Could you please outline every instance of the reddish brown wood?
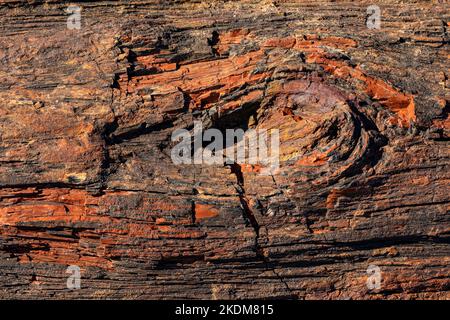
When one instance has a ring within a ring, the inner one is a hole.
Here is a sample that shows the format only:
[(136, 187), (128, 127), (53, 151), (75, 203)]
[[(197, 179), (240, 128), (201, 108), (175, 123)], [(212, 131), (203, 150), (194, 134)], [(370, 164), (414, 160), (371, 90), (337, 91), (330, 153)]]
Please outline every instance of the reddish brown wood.
[[(83, 1), (80, 30), (68, 30), (66, 6), (62, 1), (0, 1), (0, 298), (165, 298), (235, 299), (240, 298), (350, 299), (448, 299), (450, 287), (449, 148), (449, 5), (438, 1), (380, 1), (381, 30), (366, 28), (367, 8), (373, 2), (309, 1), (180, 1), (172, 3), (157, 1)], [(179, 128), (192, 128), (194, 121), (202, 121), (205, 128), (269, 128), (280, 129), (281, 169), (272, 176), (259, 175), (257, 165), (175, 165), (170, 157), (172, 131)], [(81, 267), (81, 290), (69, 290), (66, 286), (68, 265)], [(382, 273), (381, 289), (369, 290), (367, 284), (369, 264), (378, 266)]]

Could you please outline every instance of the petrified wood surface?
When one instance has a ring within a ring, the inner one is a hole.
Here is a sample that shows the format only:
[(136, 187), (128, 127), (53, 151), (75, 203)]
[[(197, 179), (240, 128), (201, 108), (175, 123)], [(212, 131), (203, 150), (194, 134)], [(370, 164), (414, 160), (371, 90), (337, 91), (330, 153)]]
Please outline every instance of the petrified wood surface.
[[(450, 298), (449, 133), (449, 5), (443, 1), (384, 1), (371, 2), (253, 1), (82, 1), (81, 30), (68, 30), (65, 0), (31, 1), (0, 0), (0, 298), (284, 298), (309, 299)], [(259, 175), (257, 166), (174, 165), (170, 157), (172, 131), (178, 128), (192, 128), (194, 120), (202, 120), (205, 128), (279, 128), (281, 139), (281, 169), (272, 176)], [(381, 7), (381, 30), (366, 28), (366, 8), (373, 3)], [(81, 290), (69, 290), (66, 286), (68, 265), (79, 265), (82, 271)], [(368, 290), (366, 269), (372, 263), (382, 270), (381, 289)]]

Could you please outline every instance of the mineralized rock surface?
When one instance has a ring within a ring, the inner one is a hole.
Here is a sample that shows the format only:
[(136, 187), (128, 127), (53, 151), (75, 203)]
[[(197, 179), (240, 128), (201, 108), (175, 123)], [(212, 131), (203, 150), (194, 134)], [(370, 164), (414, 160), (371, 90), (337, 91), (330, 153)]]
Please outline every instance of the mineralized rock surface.
[[(449, 4), (445, 1), (267, 1), (161, 1), (151, 0), (79, 2), (81, 28), (68, 28), (68, 2), (56, 0), (0, 0), (0, 299), (78, 298), (163, 299), (199, 298), (210, 299), (277, 298), (312, 299), (450, 299), (450, 121)], [(235, 163), (230, 165), (176, 164), (171, 160), (172, 134), (176, 129), (192, 130), (195, 121), (201, 121), (204, 129), (278, 129), (280, 134), (280, 168), (271, 175), (263, 175), (258, 165)], [(66, 268), (72, 264), (81, 268), (81, 289), (68, 290)], [(366, 24), (368, 7), (374, 3), (381, 8), (381, 29), (369, 29)], [(381, 272), (379, 289), (368, 286), (368, 266), (377, 266)]]

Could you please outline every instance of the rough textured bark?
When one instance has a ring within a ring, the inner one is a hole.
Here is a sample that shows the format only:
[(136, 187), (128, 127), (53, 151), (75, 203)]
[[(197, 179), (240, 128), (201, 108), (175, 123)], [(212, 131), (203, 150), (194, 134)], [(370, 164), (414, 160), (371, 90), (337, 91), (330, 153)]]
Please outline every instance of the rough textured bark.
[[(444, 1), (311, 2), (307, 1), (82, 1), (81, 30), (68, 30), (65, 0), (31, 1), (0, 0), (0, 298), (208, 298), (229, 299), (244, 298), (347, 299), (450, 298), (449, 137), (449, 5)], [(172, 132), (178, 128), (192, 128), (194, 120), (202, 120), (205, 128), (278, 128), (281, 134), (281, 169), (272, 176), (260, 175), (258, 165), (174, 165), (170, 158)], [(366, 8), (373, 3), (381, 7), (381, 30), (366, 28)], [(82, 267), (81, 290), (69, 290), (66, 286), (68, 264)], [(366, 285), (368, 265), (377, 265), (382, 271), (381, 289), (369, 290)]]

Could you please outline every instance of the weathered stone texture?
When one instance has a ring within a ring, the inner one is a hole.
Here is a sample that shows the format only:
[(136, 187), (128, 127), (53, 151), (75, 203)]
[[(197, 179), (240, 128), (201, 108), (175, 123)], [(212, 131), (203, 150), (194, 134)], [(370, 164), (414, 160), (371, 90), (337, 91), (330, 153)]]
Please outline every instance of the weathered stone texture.
[[(449, 4), (445, 1), (378, 1), (382, 19), (380, 31), (366, 28), (366, 8), (373, 2), (311, 1), (82, 1), (81, 30), (68, 30), (65, 1), (0, 1), (0, 298), (210, 298), (225, 299), (246, 298), (347, 299), (450, 298), (449, 103), (450, 99)], [(230, 166), (174, 165), (170, 157), (172, 131), (178, 128), (191, 129), (195, 120), (202, 121), (205, 128), (275, 128), (280, 130), (281, 168), (271, 176), (260, 175), (258, 166), (235, 164)], [(79, 265), (82, 270), (82, 289), (73, 291), (66, 289), (67, 265)], [(373, 263), (382, 269), (382, 288), (368, 291), (366, 268)]]

